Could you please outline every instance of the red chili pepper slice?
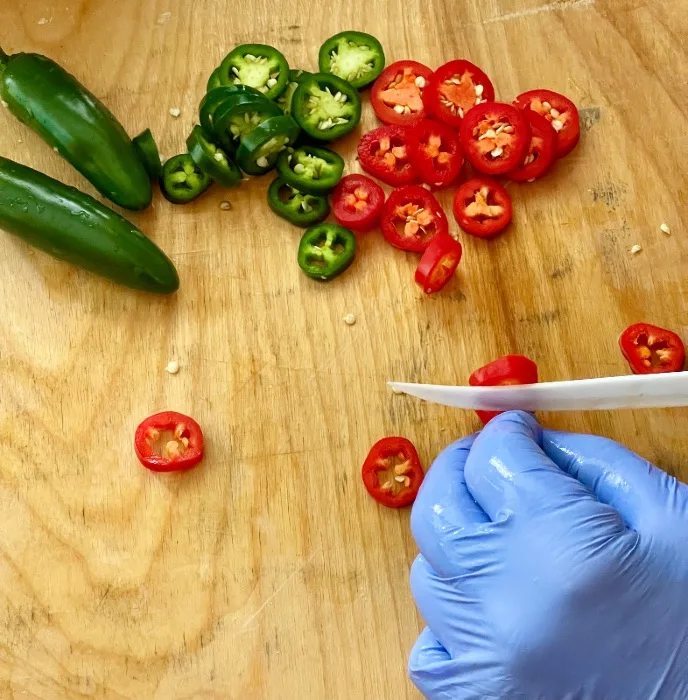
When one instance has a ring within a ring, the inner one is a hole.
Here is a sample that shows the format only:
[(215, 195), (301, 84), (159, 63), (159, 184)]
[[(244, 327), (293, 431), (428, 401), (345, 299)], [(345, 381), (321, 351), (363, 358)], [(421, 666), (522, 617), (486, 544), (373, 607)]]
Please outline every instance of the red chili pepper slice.
[(450, 235), (444, 233), (434, 237), (423, 254), (415, 273), (415, 282), (422, 287), (426, 294), (432, 294), (442, 289), (454, 275), (462, 256), (462, 245)]
[[(508, 355), (497, 359), (478, 369), (472, 373), (469, 379), (469, 386), (498, 386), (532, 384), (538, 383), (538, 371), (536, 363), (523, 355)], [(476, 414), (484, 424), (502, 412), (500, 411), (490, 411), (476, 410)]]
[(400, 249), (415, 252), (424, 252), (433, 238), (442, 233), (448, 234), (448, 221), (440, 204), (430, 192), (420, 185), (408, 185), (392, 191), (383, 208), (381, 223), (381, 230), (388, 243)]
[(527, 109), (525, 113), (529, 121), (531, 129), (531, 138), (528, 150), (521, 166), (506, 174), (510, 179), (517, 182), (530, 182), (544, 175), (550, 168), (556, 160), (556, 153), (557, 133), (546, 119), (533, 110)]
[(530, 109), (536, 112), (548, 120), (557, 133), (556, 155), (559, 159), (570, 153), (577, 144), (580, 137), (580, 122), (578, 110), (573, 102), (565, 96), (550, 90), (531, 90), (518, 96), (514, 102), (516, 106), (522, 109)]
[(424, 101), (427, 113), (454, 127), (459, 127), (466, 113), (475, 105), (494, 100), (494, 88), (489, 78), (480, 68), (466, 60), (453, 60), (443, 65), (436, 70), (426, 88), (424, 95)]
[(456, 179), (463, 164), (463, 156), (457, 133), (449, 126), (440, 122), (428, 120), (423, 120), (411, 128), (408, 134), (408, 153), (411, 164), (417, 171), (422, 181), (434, 187), (438, 188), (449, 185)]
[(195, 466), (202, 460), (204, 452), (204, 439), (202, 431), (198, 423), (188, 416), (172, 411), (166, 411), (148, 417), (138, 427), (135, 434), (135, 450), (138, 458), (144, 467), (157, 472), (167, 472), (190, 469)]
[(381, 187), (371, 179), (363, 175), (353, 174), (345, 177), (340, 181), (333, 193), (333, 213), (338, 223), (347, 228), (359, 233), (365, 233), (371, 230), (378, 222), (385, 200), (385, 194)]
[(453, 204), (453, 211), (456, 221), (463, 230), (475, 236), (486, 238), (497, 234), (507, 227), (512, 218), (512, 205), (510, 196), (503, 186), (493, 179), (486, 177), (478, 177), (467, 181), (460, 186), (456, 193)]
[(506, 173), (522, 164), (530, 142), (530, 125), (523, 111), (509, 104), (493, 102), (478, 105), (470, 110), (463, 120), (460, 130), (460, 142), (466, 157), (477, 171), (493, 175)]
[(398, 126), (383, 126), (372, 130), (363, 135), (358, 146), (358, 159), (364, 170), (391, 186), (401, 186), (416, 181), (416, 174), (408, 158), (407, 140), (409, 131), (404, 127)]
[(683, 341), (676, 333), (660, 327), (644, 323), (639, 323), (631, 326), (622, 333), (619, 340), (621, 350), (634, 374), (650, 374), (683, 371), (685, 359), (685, 349)]
[(425, 107), (423, 101), (424, 91), (432, 75), (431, 69), (424, 65), (415, 61), (405, 60), (396, 62), (387, 67), (376, 80), (371, 90), (371, 103), (378, 118), (386, 124), (410, 126), (425, 116)]
[(381, 504), (391, 508), (400, 508), (410, 505), (415, 499), (424, 477), (424, 473), (415, 446), (408, 440), (401, 437), (387, 437), (377, 442), (371, 449), (362, 467), (362, 478), (368, 493)]

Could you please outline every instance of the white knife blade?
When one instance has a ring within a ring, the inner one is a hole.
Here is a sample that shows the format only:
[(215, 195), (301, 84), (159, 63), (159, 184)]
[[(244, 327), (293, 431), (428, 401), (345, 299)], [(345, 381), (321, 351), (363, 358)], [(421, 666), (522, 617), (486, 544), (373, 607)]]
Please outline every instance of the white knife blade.
[(458, 408), (488, 410), (562, 411), (676, 407), (688, 406), (688, 371), (650, 375), (633, 375), (499, 387), (485, 387), (453, 386), (388, 382), (391, 389), (431, 402)]

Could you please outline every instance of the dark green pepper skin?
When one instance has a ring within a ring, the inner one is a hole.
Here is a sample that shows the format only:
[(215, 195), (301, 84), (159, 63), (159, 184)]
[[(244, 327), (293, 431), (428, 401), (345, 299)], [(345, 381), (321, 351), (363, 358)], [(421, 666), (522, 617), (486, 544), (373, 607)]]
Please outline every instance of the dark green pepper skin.
[(123, 127), (106, 107), (70, 74), (53, 61), (41, 55), (21, 53), (9, 57), (0, 51), (0, 95), (17, 118), (35, 131), (52, 147), (75, 167), (101, 194), (122, 207), (133, 210), (145, 209), (152, 201), (152, 186), (148, 175), (129, 137)]
[(173, 264), (161, 250), (134, 225), (90, 196), (30, 168), (0, 157), (0, 227), (53, 256), (128, 287), (144, 291), (165, 294), (175, 292), (179, 286), (179, 279)]

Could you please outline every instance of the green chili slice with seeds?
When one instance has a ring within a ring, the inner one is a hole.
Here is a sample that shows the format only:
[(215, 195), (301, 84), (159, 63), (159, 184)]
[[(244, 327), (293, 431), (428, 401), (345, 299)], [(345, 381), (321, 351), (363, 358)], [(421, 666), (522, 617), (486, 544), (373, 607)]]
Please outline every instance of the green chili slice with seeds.
[(222, 86), (209, 91), (204, 97), (199, 106), (200, 123), (207, 135), (213, 134), (214, 130), (214, 114), (222, 107), (235, 103), (235, 98), (239, 95), (250, 95), (267, 101), (260, 92), (247, 86), (241, 85), (231, 85), (229, 86)]
[(278, 158), (277, 165), (278, 174), (290, 185), (302, 192), (318, 195), (326, 194), (335, 188), (342, 176), (344, 167), (344, 161), (338, 154), (324, 148), (308, 145), (302, 145), (295, 149), (283, 151)]
[(353, 130), (360, 123), (361, 113), (361, 100), (358, 91), (345, 81), (333, 75), (320, 73), (308, 76), (302, 80), (295, 91), (292, 103), (292, 115), (304, 132), (313, 138), (325, 141), (333, 140)]
[(290, 115), (294, 93), (302, 79), (313, 74), (306, 71), (291, 69), (289, 72), (289, 79), (286, 90), (276, 101), (285, 114)]
[(269, 99), (275, 99), (286, 89), (289, 78), (289, 66), (283, 54), (273, 47), (260, 44), (247, 44), (238, 46), (228, 54), (222, 62), (220, 68), (220, 77), (223, 84), (243, 84), (257, 89)]
[(269, 187), (267, 197), (269, 206), (275, 214), (285, 219), (294, 225), (305, 228), (324, 220), (329, 215), (330, 207), (327, 198), (305, 194), (286, 184), (283, 179), (277, 177)]
[(222, 149), (207, 139), (201, 127), (196, 125), (187, 139), (188, 152), (195, 164), (208, 176), (226, 187), (232, 187), (240, 183), (243, 177), (240, 170)]
[(162, 164), (158, 148), (150, 129), (148, 128), (137, 136), (132, 140), (136, 150), (146, 171), (151, 179), (157, 181), (160, 177), (162, 173)]
[(358, 90), (373, 82), (381, 73), (385, 65), (385, 57), (383, 49), (379, 41), (374, 37), (365, 33), (353, 31), (346, 31), (329, 38), (321, 47), (319, 53), (319, 68), (321, 73), (331, 73), (347, 81)]
[(314, 279), (328, 281), (345, 271), (353, 261), (356, 251), (356, 238), (353, 232), (337, 224), (329, 223), (320, 223), (305, 231), (298, 248), (298, 263), (305, 274)]
[(284, 115), (267, 119), (242, 138), (236, 154), (237, 163), (244, 172), (250, 175), (262, 175), (274, 167), (279, 154), (295, 141), (299, 134), (298, 124), (289, 116)]
[(211, 178), (198, 167), (188, 153), (173, 156), (164, 164), (161, 182), (161, 189), (164, 196), (171, 202), (177, 204), (185, 204), (195, 199), (208, 189), (211, 183)]

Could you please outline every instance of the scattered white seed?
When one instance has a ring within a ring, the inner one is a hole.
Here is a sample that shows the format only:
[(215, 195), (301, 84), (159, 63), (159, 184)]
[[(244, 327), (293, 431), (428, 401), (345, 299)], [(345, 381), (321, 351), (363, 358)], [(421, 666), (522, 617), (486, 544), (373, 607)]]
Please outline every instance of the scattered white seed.
[(406, 477), (399, 475), (400, 476), (395, 476), (395, 481), (402, 483), (404, 482)]
[(4, 100), (0, 100), (0, 104), (2, 104), (2, 106), (6, 108), (8, 107), (8, 103)]
[(501, 147), (497, 146), (491, 153), (492, 157), (496, 158), (497, 157), (501, 156), (503, 152), (503, 150)]
[(239, 70), (236, 66), (232, 66), (232, 72), (237, 76), (239, 76), (240, 75)]
[(256, 161), (257, 165), (262, 168), (266, 168), (269, 167), (269, 163), (268, 159), (264, 156), (260, 156)]
[(174, 375), (178, 373), (180, 368), (179, 364), (176, 360), (172, 360), (167, 364), (166, 371), (170, 374)]
[(399, 114), (403, 114), (404, 112), (404, 106), (402, 105), (398, 105), (398, 104), (393, 107), (394, 111)]
[(553, 128), (558, 132), (562, 130), (563, 126), (563, 124), (560, 120), (556, 119), (554, 119), (551, 123)]
[(560, 116), (560, 112), (554, 108), (551, 108), (549, 114), (554, 118), (552, 119), (556, 119)]
[(461, 119), (462, 118), (463, 120), (464, 116), (464, 112), (463, 108), (459, 107), (458, 109), (458, 113)]
[(178, 118), (181, 114), (181, 109), (178, 107), (174, 107), (169, 109), (169, 114), (174, 118)]
[(484, 86), (481, 84), (477, 84), (479, 85), (475, 85), (475, 92), (476, 96), (480, 97), (482, 96), (484, 91)]
[(421, 186), (429, 191), (431, 191), (431, 185), (430, 185), (426, 183), (422, 183), (422, 185)]
[(43, 17), (39, 19), (37, 23), (39, 25), (44, 25), (49, 23), (50, 21), (51, 23), (52, 18), (48, 19), (48, 18)]
[(272, 88), (277, 84), (277, 80), (273, 78), (269, 78), (267, 82), (267, 86), (268, 88)]
[(641, 252), (642, 250), (642, 246), (638, 244), (632, 246), (631, 251), (631, 255), (635, 255)]
[(168, 11), (167, 11), (160, 14), (157, 20), (157, 24), (159, 25), (163, 25), (167, 23), (170, 19), (172, 15), (172, 13)]
[(339, 101), (340, 100), (342, 95), (341, 91), (336, 91), (338, 92), (334, 95), (334, 99), (337, 101)]
[(54, 152), (59, 153), (59, 151), (58, 147), (53, 147)]
[(294, 171), (296, 174), (300, 174), (304, 173), (306, 169), (304, 165), (300, 163), (298, 163), (293, 167)]
[(484, 136), (490, 138), (495, 138), (496, 136), (497, 135), (495, 130), (493, 129), (489, 129), (485, 132)]
[(255, 62), (256, 60), (256, 56), (252, 54), (245, 54), (244, 58), (248, 61), (251, 62)]
[(424, 77), (422, 76), (417, 76), (415, 80), (415, 85), (421, 89), (425, 87), (426, 82)]
[(660, 229), (664, 234), (669, 235), (671, 234), (670, 227), (665, 223), (660, 224)]
[(354, 314), (350, 313), (346, 315), (345, 315), (343, 319), (346, 325), (351, 326), (355, 324), (356, 322), (356, 318)]
[(213, 157), (214, 157), (215, 160), (219, 162), (223, 160), (224, 158), (223, 154), (220, 152), (216, 152)]
[(232, 209), (232, 206), (230, 202), (226, 200), (224, 200), (220, 202), (220, 209), (224, 211), (228, 211)]
[(543, 108), (549, 111), (550, 109), (551, 111), (552, 107), (550, 103), (546, 101), (542, 103)]

